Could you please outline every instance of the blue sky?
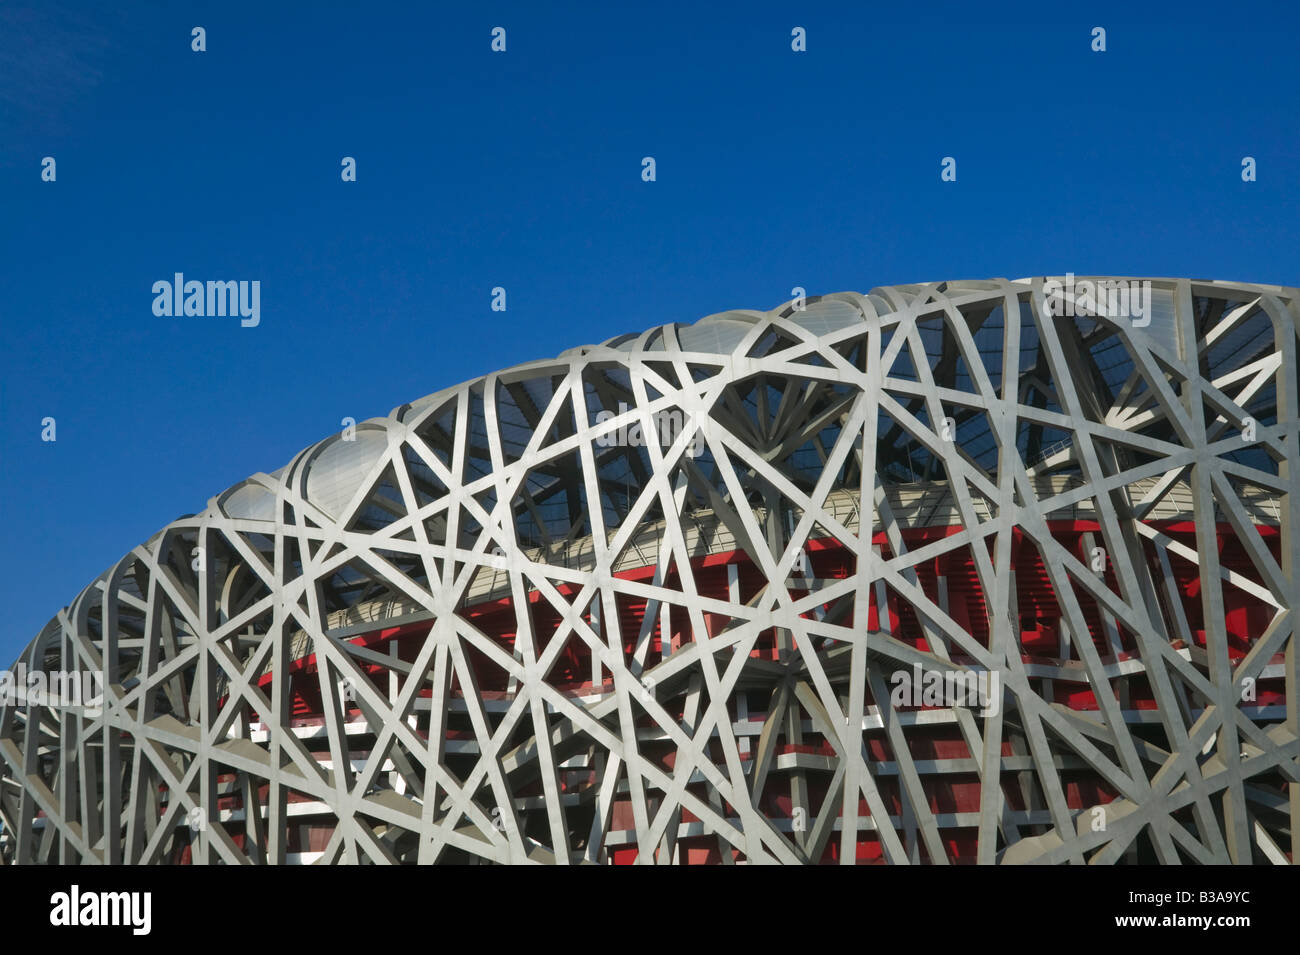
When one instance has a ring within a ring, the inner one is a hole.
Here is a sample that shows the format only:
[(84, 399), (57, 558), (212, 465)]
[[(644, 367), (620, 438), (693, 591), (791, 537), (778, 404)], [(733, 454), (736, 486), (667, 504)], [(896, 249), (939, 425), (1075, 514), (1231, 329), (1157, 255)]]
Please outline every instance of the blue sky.
[[(1300, 73), (1294, 66), (1300, 16), (1289, 4), (1024, 4), (904, 4), (879, 13), (862, 4), (460, 4), (129, 4), (125, 10), (9, 0), (0, 11), (0, 520), (0, 655), (8, 660), (93, 577), (155, 531), (255, 471), (276, 469), (352, 415), (359, 421), (478, 374), (667, 321), (687, 322), (730, 307), (773, 308), (798, 284), (815, 293), (942, 279), (1062, 273), (1181, 275), (1296, 285), (1300, 207)], [(180, 270), (190, 278), (261, 281), (261, 325), (243, 329), (236, 318), (154, 317), (151, 284)], [(957, 158), (957, 182), (940, 182), (941, 157)], [(790, 51), (792, 27), (807, 28), (808, 52)], [(357, 158), (357, 182), (340, 181), (341, 157)], [(507, 28), (507, 52), (490, 52), (492, 27)], [(1241, 182), (1242, 156), (1257, 158), (1258, 181)], [(507, 288), (508, 311), (490, 311), (492, 287)], [(191, 27), (207, 29), (207, 52), (190, 50)], [(656, 157), (657, 182), (641, 181), (641, 157)], [(1092, 27), (1107, 29), (1107, 52), (1091, 52)], [(41, 442), (43, 417), (57, 419), (57, 442)], [(56, 158), (57, 181), (41, 182), (42, 157)]]

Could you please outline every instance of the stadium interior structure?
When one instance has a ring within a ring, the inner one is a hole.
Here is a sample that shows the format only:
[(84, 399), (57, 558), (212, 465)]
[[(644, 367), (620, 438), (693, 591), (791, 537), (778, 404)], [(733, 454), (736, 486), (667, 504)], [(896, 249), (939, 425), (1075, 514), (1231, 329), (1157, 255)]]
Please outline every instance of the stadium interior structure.
[[(1300, 750), (1293, 606), (1300, 597), (1297, 333), (1300, 303), (1296, 288), (1156, 278), (1143, 322), (1080, 299), (1062, 317), (1039, 278), (907, 285), (797, 300), (769, 312), (737, 310), (582, 347), (443, 390), (311, 446), (275, 473), (257, 473), (127, 553), (55, 616), (19, 661), (43, 672), (103, 672), (104, 698), (69, 707), (31, 698), (0, 704), (0, 859), (8, 863), (1224, 863), (1291, 863), (1300, 808)], [(899, 693), (913, 674), (932, 687), (991, 687), (983, 700)]]

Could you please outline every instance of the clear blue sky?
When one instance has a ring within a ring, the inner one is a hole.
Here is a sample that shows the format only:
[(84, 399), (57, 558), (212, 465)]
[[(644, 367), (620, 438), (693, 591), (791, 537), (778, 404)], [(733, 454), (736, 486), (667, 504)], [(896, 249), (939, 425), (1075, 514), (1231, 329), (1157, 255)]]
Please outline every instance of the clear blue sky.
[[(731, 307), (773, 308), (798, 284), (815, 293), (942, 279), (1058, 273), (1171, 274), (1297, 285), (1300, 218), (1300, 18), (1291, 4), (1028, 4), (983, 11), (980, 4), (901, 3), (880, 14), (861, 3), (701, 4), (164, 3), (94, 6), (7, 0), (0, 10), (0, 551), (0, 656), (5, 664), (63, 604), (132, 546), (254, 471), (275, 469), (351, 416), (361, 420), (478, 374), (667, 321), (687, 321)], [(261, 326), (246, 330), (235, 318), (155, 318), (151, 285), (179, 270), (191, 278), (261, 281)], [(358, 182), (340, 181), (340, 157), (357, 157)], [(489, 311), (491, 287), (508, 289), (508, 312)], [(489, 51), (491, 27), (507, 28), (507, 53)], [(957, 183), (940, 182), (941, 157), (957, 158)], [(190, 51), (191, 27), (207, 28), (207, 52)], [(792, 27), (807, 28), (808, 52), (790, 51)], [(1241, 158), (1257, 158), (1258, 182), (1241, 182)], [(57, 443), (40, 441), (42, 417), (57, 418)], [(641, 157), (656, 157), (658, 181), (641, 182)], [(41, 157), (56, 157), (57, 182), (40, 181)], [(1107, 52), (1090, 51), (1092, 27), (1107, 28)]]

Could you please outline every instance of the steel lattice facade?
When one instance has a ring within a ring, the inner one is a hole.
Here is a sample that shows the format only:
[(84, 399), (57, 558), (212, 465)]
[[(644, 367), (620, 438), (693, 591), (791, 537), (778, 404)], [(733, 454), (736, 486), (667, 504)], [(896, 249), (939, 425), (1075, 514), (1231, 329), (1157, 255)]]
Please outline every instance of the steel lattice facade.
[[(1300, 597), (1297, 332), (1300, 304), (1295, 288), (1153, 278), (1143, 320), (1073, 296), (1064, 315), (1042, 279), (949, 282), (839, 294), (653, 329), (490, 375), (411, 403), (307, 449), (275, 474), (256, 474), (125, 555), (44, 628), (19, 661), (28, 672), (103, 672), (104, 698), (72, 706), (29, 698), (0, 704), (0, 854), (6, 862), (206, 863), (367, 862), (1290, 862), (1300, 810), (1300, 739), (1293, 609)], [(955, 685), (983, 688), (980, 701), (942, 696)], [(939, 694), (907, 698), (908, 677)]]

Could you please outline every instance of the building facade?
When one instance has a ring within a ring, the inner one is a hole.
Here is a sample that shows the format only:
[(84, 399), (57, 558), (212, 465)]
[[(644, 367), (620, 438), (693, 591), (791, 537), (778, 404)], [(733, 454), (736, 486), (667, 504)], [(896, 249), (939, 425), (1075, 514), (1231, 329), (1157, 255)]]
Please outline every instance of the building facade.
[[(572, 350), (441, 391), (314, 444), (273, 474), (257, 473), (127, 553), (49, 622), (10, 671), (50, 675), (43, 694), (26, 684), (0, 698), (0, 859), (12, 863), (737, 863), (1291, 862), (1300, 807), (1300, 735), (1292, 609), (1300, 600), (1297, 289), (1221, 282), (1060, 277), (888, 287), (793, 301), (770, 312), (732, 311)], [(94, 675), (98, 689), (73, 701), (48, 690), (58, 674)]]

